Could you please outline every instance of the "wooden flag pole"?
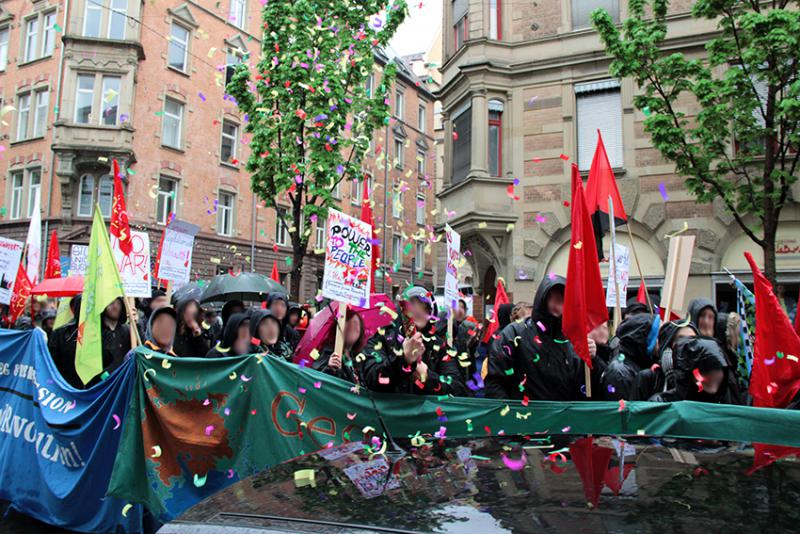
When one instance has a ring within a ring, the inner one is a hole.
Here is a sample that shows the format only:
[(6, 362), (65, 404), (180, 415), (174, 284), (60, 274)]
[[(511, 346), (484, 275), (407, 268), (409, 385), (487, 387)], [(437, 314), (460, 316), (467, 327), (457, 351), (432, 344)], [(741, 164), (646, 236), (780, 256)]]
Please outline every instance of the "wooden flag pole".
[(337, 325), (334, 352), (333, 353), (343, 357), (343, 352), (345, 340), (344, 332), (346, 321), (346, 314), (347, 304), (344, 302), (339, 302), (337, 317)]
[(448, 317), (447, 334), (447, 341), (448, 345), (452, 348), (454, 347), (453, 339), (454, 321), (454, 309), (450, 309), (450, 312)]
[(592, 398), (591, 375), (591, 371), (588, 365), (584, 361), (585, 378), (586, 398)]
[(625, 226), (626, 226), (630, 241), (630, 243), (633, 253), (638, 272), (640, 277), (641, 283), (645, 285), (645, 290), (646, 299), (650, 314), (654, 314), (654, 310), (646, 283), (644, 275), (639, 262), (638, 257), (630, 224), (628, 221)]
[(129, 324), (131, 348), (134, 348), (142, 344), (138, 334), (138, 330), (134, 312), (134, 306), (132, 297), (126, 297), (122, 300), (125, 304)]
[(168, 304), (166, 305), (170, 306), (171, 304), (173, 292), (173, 284), (172, 280), (167, 280), (166, 296)]
[(615, 250), (616, 240), (614, 216), (613, 200), (610, 194), (608, 199), (609, 205), (609, 218), (611, 238), (611, 257), (610, 272), (613, 272), (613, 280), (615, 291), (615, 304), (613, 322), (612, 328), (610, 334), (614, 336), (621, 320), (621, 308), (619, 287), (616, 270), (616, 257)]

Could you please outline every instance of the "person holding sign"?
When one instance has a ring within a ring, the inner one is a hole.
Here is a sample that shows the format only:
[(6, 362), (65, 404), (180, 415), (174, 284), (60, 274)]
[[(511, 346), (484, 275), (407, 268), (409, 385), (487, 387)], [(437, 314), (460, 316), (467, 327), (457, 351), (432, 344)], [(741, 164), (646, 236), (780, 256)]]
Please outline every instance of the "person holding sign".
[(344, 347), (342, 355), (336, 354), (332, 344), (323, 349), (318, 359), (313, 363), (312, 368), (355, 384), (360, 384), (359, 373), (354, 364), (354, 360), (364, 346), (365, 340), (365, 331), (363, 321), (360, 315), (349, 308), (346, 317), (344, 332)]
[(468, 396), (468, 391), (463, 381), (457, 360), (447, 353), (446, 340), (436, 332), (436, 326), (432, 316), (432, 296), (424, 287), (412, 286), (405, 291), (401, 301), (403, 312), (393, 324), (381, 330), (370, 339), (364, 352), (366, 359), (363, 364), (362, 374), (366, 387), (372, 390), (388, 392), (439, 395)]

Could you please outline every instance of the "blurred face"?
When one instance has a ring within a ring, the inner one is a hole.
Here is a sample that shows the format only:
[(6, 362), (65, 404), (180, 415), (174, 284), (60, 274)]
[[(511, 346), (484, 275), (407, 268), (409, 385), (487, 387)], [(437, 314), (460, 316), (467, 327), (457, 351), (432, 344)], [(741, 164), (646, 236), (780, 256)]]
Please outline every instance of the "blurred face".
[(240, 325), (237, 332), (237, 337), (234, 343), (233, 350), (236, 355), (240, 355), (247, 354), (250, 349), (250, 341), (251, 337), (250, 334), (249, 321), (243, 321)]
[(353, 347), (358, 341), (361, 336), (362, 330), (361, 320), (357, 316), (352, 316), (346, 321), (345, 330), (345, 347)]
[(459, 322), (463, 321), (467, 314), (466, 304), (462, 301), (459, 301), (454, 313), (454, 319)]
[(724, 373), (722, 369), (715, 369), (706, 373), (702, 373), (703, 380), (701, 383), (703, 391), (709, 394), (716, 394), (719, 390), (722, 384), (724, 377)]
[(695, 337), (697, 335), (693, 329), (689, 327), (681, 327), (677, 332), (675, 336), (672, 344), (674, 349), (675, 344), (678, 339), (686, 337)]
[(195, 321), (199, 311), (197, 304), (194, 302), (190, 302), (185, 308), (183, 314), (183, 322), (188, 323)]
[(559, 288), (549, 291), (547, 298), (547, 309), (550, 314), (555, 317), (561, 317), (563, 313), (563, 290)]
[(715, 315), (711, 308), (706, 308), (701, 311), (698, 320), (698, 328), (701, 334), (705, 336), (713, 337), (715, 329)]
[(119, 300), (114, 300), (105, 308), (105, 312), (106, 316), (112, 320), (118, 320), (121, 314), (122, 306)]
[(286, 316), (287, 310), (287, 304), (282, 300), (276, 300), (270, 305), (269, 309), (278, 320), (282, 320)]
[(167, 297), (162, 295), (163, 296), (158, 296), (151, 299), (149, 306), (151, 311), (155, 311), (155, 310), (168, 305), (168, 301)]
[(289, 314), (288, 321), (288, 322), (292, 327), (297, 326), (298, 323), (299, 325), (301, 312), (296, 310)]
[(269, 319), (265, 319), (258, 325), (258, 334), (261, 341), (267, 345), (274, 345), (278, 340), (280, 333), (280, 326), (276, 320)]
[(427, 303), (425, 303), (416, 298), (413, 298), (407, 302), (406, 306), (407, 312), (412, 321), (419, 327), (424, 326), (428, 321), (430, 316)]
[(603, 323), (588, 333), (588, 337), (594, 340), (597, 345), (607, 345), (609, 338), (609, 329), (607, 323)]
[(175, 320), (170, 315), (163, 313), (153, 321), (151, 332), (154, 340), (159, 347), (166, 349), (171, 349), (175, 332), (176, 324)]

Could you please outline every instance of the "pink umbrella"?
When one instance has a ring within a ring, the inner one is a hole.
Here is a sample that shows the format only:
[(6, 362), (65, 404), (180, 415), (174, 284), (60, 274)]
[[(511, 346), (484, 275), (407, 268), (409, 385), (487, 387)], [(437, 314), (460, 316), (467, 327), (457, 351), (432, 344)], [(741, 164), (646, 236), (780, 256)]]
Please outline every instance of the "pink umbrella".
[[(308, 365), (313, 361), (309, 354), (315, 349), (320, 350), (327, 345), (332, 345), (335, 338), (336, 310), (336, 303), (332, 302), (310, 319), (308, 326), (296, 349), (293, 361), (294, 363)], [(370, 298), (370, 306), (366, 308), (352, 307), (360, 316), (364, 324), (365, 332), (365, 339), (372, 337), (379, 328), (389, 325), (393, 321), (394, 313), (387, 312), (384, 308), (389, 308), (392, 312), (396, 312), (395, 306), (389, 297), (383, 294), (372, 294)]]
[(32, 289), (31, 294), (36, 295), (46, 295), (52, 298), (74, 296), (83, 291), (84, 283), (84, 277), (80, 275), (69, 276), (71, 277), (59, 278), (52, 278), (44, 280)]

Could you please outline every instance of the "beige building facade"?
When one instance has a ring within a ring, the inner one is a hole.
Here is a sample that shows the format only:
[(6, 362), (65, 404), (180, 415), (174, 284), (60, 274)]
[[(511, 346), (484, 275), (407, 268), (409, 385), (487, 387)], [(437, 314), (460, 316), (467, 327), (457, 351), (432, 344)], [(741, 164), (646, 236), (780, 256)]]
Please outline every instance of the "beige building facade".
[[(442, 101), (444, 130), (443, 187), (438, 195), (449, 224), (462, 234), (462, 248), (473, 272), (472, 285), (484, 301), (491, 300), (496, 277), (504, 278), (516, 301), (530, 301), (540, 280), (550, 273), (565, 275), (570, 241), (570, 165), (575, 161), (586, 178), (596, 144), (597, 130), (601, 131), (630, 222), (633, 239), (648, 287), (656, 293), (663, 283), (668, 245), (665, 235), (688, 226), (696, 241), (687, 295), (712, 297), (729, 309), (735, 295), (729, 285), (725, 267), (749, 280), (744, 249), (761, 255), (720, 204), (697, 204), (683, 187), (684, 180), (653, 146), (643, 128), (644, 115), (632, 105), (637, 88), (631, 79), (615, 80), (609, 74), (609, 62), (596, 31), (590, 28), (589, 12), (605, 7), (617, 21), (626, 18), (626, 2), (614, 0), (541, 0), (523, 3), (504, 0), (455, 0), (446, 2), (443, 19), (443, 49), (442, 86), (437, 95)], [(713, 22), (691, 19), (689, 0), (671, 2), (667, 49), (698, 57), (716, 30)], [(792, 202), (782, 212), (778, 249), (779, 280), (787, 293), (796, 297), (800, 280), (800, 206)], [(636, 293), (639, 275), (632, 261), (629, 292)], [(630, 239), (624, 227), (618, 234), (618, 243), (629, 245)], [(687, 101), (682, 108), (690, 117), (694, 112)], [(800, 198), (800, 186), (794, 186), (794, 199)], [(607, 272), (607, 261), (600, 266), (604, 278)], [(609, 237), (603, 241), (608, 258)]]

